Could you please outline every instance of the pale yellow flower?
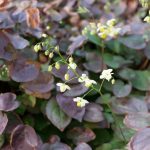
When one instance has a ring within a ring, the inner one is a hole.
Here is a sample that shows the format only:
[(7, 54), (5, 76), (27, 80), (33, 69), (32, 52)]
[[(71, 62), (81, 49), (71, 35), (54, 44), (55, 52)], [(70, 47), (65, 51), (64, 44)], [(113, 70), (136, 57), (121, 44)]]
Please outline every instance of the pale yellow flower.
[(88, 102), (88, 101), (80, 97), (77, 97), (72, 100), (75, 102), (76, 102), (78, 107), (83, 107), (90, 102)]
[(64, 83), (58, 83), (55, 85), (59, 86), (60, 90), (60, 92), (65, 92), (66, 90), (70, 90), (71, 88), (67, 85)]

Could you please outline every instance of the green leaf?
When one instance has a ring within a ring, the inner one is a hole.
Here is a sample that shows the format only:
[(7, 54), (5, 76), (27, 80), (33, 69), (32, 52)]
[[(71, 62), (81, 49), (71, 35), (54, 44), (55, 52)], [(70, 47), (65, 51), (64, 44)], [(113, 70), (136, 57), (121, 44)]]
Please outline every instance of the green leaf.
[(90, 42), (91, 42), (97, 45), (98, 46), (102, 46), (102, 42), (100, 38), (96, 35), (93, 35), (88, 32), (86, 35), (86, 36)]
[(130, 69), (124, 69), (120, 71), (119, 74), (121, 77), (127, 80), (131, 81), (132, 84), (134, 88), (139, 89), (137, 90), (145, 91), (150, 90), (150, 71), (137, 71)]
[(110, 67), (115, 69), (119, 68), (124, 65), (129, 64), (132, 62), (130, 60), (126, 60), (122, 57), (121, 56), (113, 55), (109, 53), (104, 53), (103, 57), (104, 59), (105, 64), (106, 64)]
[(120, 80), (117, 80), (113, 86), (113, 92), (116, 97), (124, 97), (129, 95), (132, 89), (132, 85), (130, 83), (128, 84), (124, 84), (124, 82)]
[(71, 121), (71, 118), (64, 113), (60, 108), (57, 103), (55, 99), (50, 99), (52, 100), (49, 100), (46, 106), (46, 114), (48, 118), (52, 123), (52, 124), (58, 128), (58, 129), (62, 131), (68, 126)]
[(142, 49), (146, 47), (146, 44), (143, 37), (140, 35), (131, 35), (126, 37), (122, 37), (118, 40), (126, 46), (130, 48), (138, 50)]

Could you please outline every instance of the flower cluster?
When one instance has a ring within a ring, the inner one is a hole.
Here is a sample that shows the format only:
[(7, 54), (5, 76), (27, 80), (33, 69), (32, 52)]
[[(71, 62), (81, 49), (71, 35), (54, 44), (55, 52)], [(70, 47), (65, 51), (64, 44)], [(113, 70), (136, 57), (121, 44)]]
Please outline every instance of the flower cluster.
[[(47, 46), (47, 40), (43, 42), (39, 43), (34, 46), (34, 50), (37, 52), (42, 50), (43, 49), (45, 55), (50, 58), (50, 59), (49, 63), (54, 62), (48, 66), (48, 71), (51, 72), (53, 68), (54, 65), (55, 69), (59, 70), (61, 66), (61, 63), (65, 63), (63, 64), (67, 65), (67, 69), (68, 69), (64, 75), (65, 83), (62, 83), (60, 82), (56, 84), (60, 91), (60, 92), (64, 92), (68, 90), (71, 90), (71, 88), (67, 83), (75, 78), (77, 78), (79, 83), (83, 84), (86, 88), (90, 88), (92, 90), (90, 90), (82, 97), (77, 97), (73, 98), (73, 100), (77, 105), (79, 107), (83, 107), (90, 102), (88, 102), (88, 101), (83, 98), (91, 91), (94, 90), (99, 92), (103, 83), (104, 80), (110, 81), (110, 79), (112, 83), (114, 83), (114, 79), (112, 79), (113, 71), (112, 69), (103, 70), (99, 78), (103, 80), (100, 86), (100, 88), (95, 90), (95, 88), (97, 86), (93, 86), (97, 84), (97, 82), (96, 81), (89, 78), (88, 75), (83, 73), (84, 74), (79, 75), (77, 71), (76, 72), (77, 66), (77, 65), (74, 61), (73, 57), (71, 56), (67, 58), (64, 57), (61, 53), (59, 49), (59, 47), (52, 43), (54, 41), (49, 39), (50, 41)], [(95, 31), (95, 33), (97, 32), (100, 37), (104, 39), (105, 39), (104, 33), (107, 33), (105, 37), (110, 36), (115, 36), (119, 31), (119, 29), (115, 29), (114, 27), (115, 23), (115, 20), (113, 19), (106, 22), (107, 26), (98, 24), (95, 27), (95, 24), (91, 24), (93, 34)], [(71, 70), (72, 70), (74, 74), (77, 77), (74, 77), (70, 79), (70, 74), (69, 76), (68, 70)], [(54, 55), (54, 54), (59, 56), (59, 59), (56, 61), (52, 59)], [(114, 29), (116, 30), (112, 31), (110, 31)], [(110, 32), (109, 35), (107, 32)], [(43, 36), (44, 38), (47, 36)]]
[(77, 80), (81, 83), (85, 83), (85, 85), (88, 89), (92, 84), (97, 84), (96, 81), (89, 79), (87, 75), (86, 74), (82, 74), (80, 78)]
[[(96, 81), (89, 79), (89, 78), (86, 74), (82, 74), (78, 79), (79, 84), (80, 83), (84, 83), (85, 86), (89, 88), (91, 87), (91, 89), (93, 84), (97, 84)], [(114, 81), (114, 80), (112, 76), (113, 74), (112, 69), (106, 69), (108, 70), (103, 70), (100, 76), (100, 80), (101, 79), (109, 81), (111, 80), (113, 85)], [(85, 105), (89, 103), (89, 102), (81, 97), (77, 97), (72, 100), (75, 102), (76, 102), (78, 107), (84, 107)], [(71, 89), (67, 84), (63, 83), (57, 83), (57, 86), (59, 86), (61, 92), (66, 92), (64, 91), (69, 90)]]
[(118, 28), (114, 25), (116, 25), (116, 20), (114, 19), (110, 19), (112, 20), (108, 20), (105, 24), (99, 23), (91, 23), (86, 27), (83, 29), (82, 34), (85, 35), (90, 32), (90, 34), (97, 34), (100, 38), (104, 40), (108, 38), (109, 37), (114, 38), (120, 33), (121, 29), (122, 28)]

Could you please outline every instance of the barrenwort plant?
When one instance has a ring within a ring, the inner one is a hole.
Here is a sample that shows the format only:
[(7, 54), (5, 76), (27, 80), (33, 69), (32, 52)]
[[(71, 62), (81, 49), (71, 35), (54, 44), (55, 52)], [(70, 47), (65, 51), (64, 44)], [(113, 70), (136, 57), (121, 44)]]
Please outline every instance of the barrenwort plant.
[(0, 104), (0, 149), (3, 150), (150, 150), (149, 140), (150, 134), (150, 47), (150, 4), (149, 0), (68, 0), (20, 0), (0, 0)]

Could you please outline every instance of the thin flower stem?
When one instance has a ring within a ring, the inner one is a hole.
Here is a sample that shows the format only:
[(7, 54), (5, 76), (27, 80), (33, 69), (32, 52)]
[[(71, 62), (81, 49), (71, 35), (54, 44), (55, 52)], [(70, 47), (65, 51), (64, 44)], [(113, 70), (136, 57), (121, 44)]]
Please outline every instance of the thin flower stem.
[(64, 82), (67, 83), (79, 77), (74, 77), (66, 81)]
[[(105, 79), (102, 80), (99, 90), (101, 92), (101, 91), (103, 84), (104, 83)], [(102, 93), (101, 94), (102, 94)]]
[[(88, 94), (93, 90), (94, 90), (100, 94), (101, 96), (104, 94), (101, 93), (101, 89), (104, 82), (104, 78), (100, 86), (100, 88), (98, 91), (93, 85), (89, 88), (92, 88), (84, 95), (82, 96), (84, 97)], [(116, 125), (120, 126), (119, 127), (119, 129), (124, 140), (125, 141), (127, 141), (124, 135), (119, 123), (117, 124), (117, 122), (118, 122), (116, 117), (114, 113), (111, 111), (113, 117)], [(68, 62), (67, 62), (61, 54), (62, 53), (58, 52), (59, 55), (66, 65), (67, 64), (69, 66)], [(70, 67), (71, 69), (77, 77), (78, 78), (80, 78), (80, 75), (77, 73), (78, 72)], [(107, 103), (108, 108), (111, 110), (112, 110), (110, 105)], [(103, 45), (102, 52), (103, 54), (104, 51), (104, 47)], [(103, 44), (104, 46), (104, 43)]]
[(82, 98), (83, 98), (89, 94), (89, 93), (93, 91), (92, 87), (88, 92), (83, 95)]

